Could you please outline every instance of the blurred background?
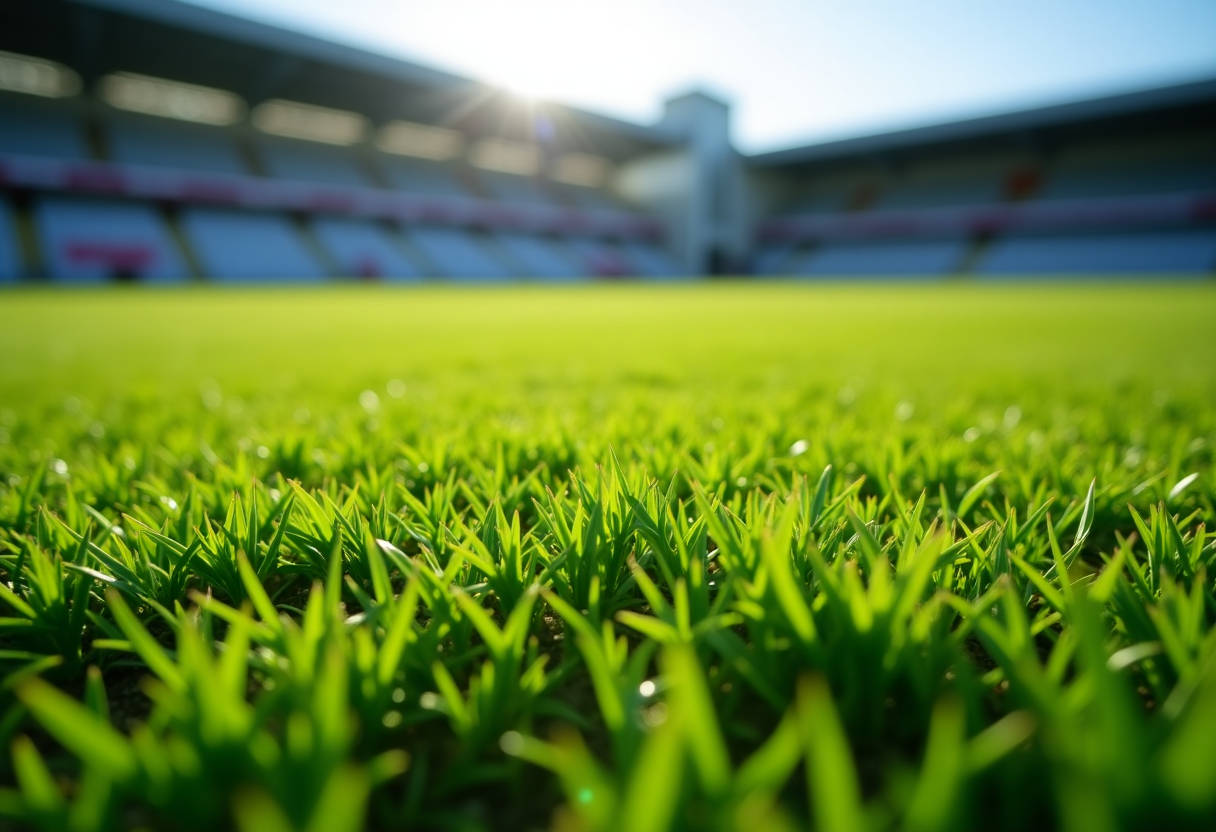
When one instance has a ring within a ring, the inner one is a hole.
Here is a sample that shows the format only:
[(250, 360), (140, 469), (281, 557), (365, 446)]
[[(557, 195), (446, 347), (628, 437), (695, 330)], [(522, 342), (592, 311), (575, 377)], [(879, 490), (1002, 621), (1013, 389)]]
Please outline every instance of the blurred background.
[(5, 0), (0, 6), (0, 283), (321, 281), (337, 279), (488, 281), (748, 275), (950, 277), (1163, 275), (1211, 278), (1216, 267), (1216, 3), (1188, 0), (1048, 3), (872, 2), (555, 0), (408, 2), (384, 0)]

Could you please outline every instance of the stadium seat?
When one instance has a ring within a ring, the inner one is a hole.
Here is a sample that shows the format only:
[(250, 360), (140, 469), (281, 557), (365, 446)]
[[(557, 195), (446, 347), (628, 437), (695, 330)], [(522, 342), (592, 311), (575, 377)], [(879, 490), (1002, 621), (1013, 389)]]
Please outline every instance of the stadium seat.
[(109, 119), (106, 126), (108, 156), (114, 161), (131, 164), (148, 165), (220, 174), (249, 174), (250, 170), (238, 151), (232, 134), (222, 128), (178, 123), (160, 119), (126, 116)]
[(442, 277), (477, 279), (505, 279), (511, 277), (511, 271), (502, 263), (495, 259), (478, 238), (476, 233), (461, 229), (425, 226), (411, 226), (405, 230), (408, 241), (418, 248)]
[(966, 250), (966, 241), (962, 239), (932, 240), (831, 243), (813, 247), (808, 254), (791, 264), (790, 273), (812, 276), (892, 276), (896, 275), (927, 276), (946, 274), (958, 269)]
[(1206, 228), (1077, 235), (1012, 236), (993, 241), (977, 268), (978, 273), (990, 275), (1006, 274), (1131, 273), (1209, 273), (1216, 268), (1216, 229)]
[(322, 217), (312, 220), (311, 225), (314, 236), (344, 276), (368, 278), (418, 278), (423, 271), (405, 256), (400, 246), (394, 241), (392, 232), (374, 221), (332, 217)]
[(477, 178), (490, 198), (506, 202), (541, 204), (559, 204), (554, 194), (547, 192), (535, 177), (487, 171), (477, 171)]
[(776, 275), (788, 273), (788, 266), (796, 251), (802, 246), (798, 243), (783, 242), (764, 245), (758, 248), (753, 256), (752, 273), (762, 275)]
[(471, 196), (470, 192), (463, 184), (453, 168), (443, 163), (384, 156), (379, 159), (379, 166), (383, 171), (387, 179), (394, 188), (405, 192), (428, 195)]
[(288, 217), (279, 214), (252, 212), (226, 209), (191, 208), (183, 211), (180, 218), (180, 227), (207, 278), (223, 282), (258, 281), (315, 281), (324, 277), (325, 270), (308, 248), (301, 234)]
[(569, 239), (568, 244), (575, 254), (583, 273), (603, 277), (623, 277), (638, 274), (638, 269), (618, 244), (611, 241), (577, 237)]
[(84, 159), (91, 158), (81, 123), (73, 114), (63, 109), (50, 106), (38, 106), (26, 103), (17, 104), (9, 100), (0, 100), (0, 153)]
[(1128, 195), (1177, 193), (1216, 190), (1216, 149), (1209, 140), (1178, 139), (1170, 140), (1079, 145), (1061, 153), (1048, 168), (1039, 197), (1044, 199), (1099, 198)]
[(552, 186), (567, 203), (580, 208), (596, 210), (625, 210), (629, 207), (609, 191), (598, 188), (556, 183)]
[(112, 280), (179, 281), (188, 276), (185, 262), (161, 216), (154, 205), (142, 202), (55, 196), (38, 198), (34, 207), (34, 223), (49, 276), (56, 280), (76, 282), (101, 282)]
[(1011, 155), (950, 158), (916, 164), (886, 182), (880, 189), (871, 209), (888, 210), (991, 204), (1003, 200), (1009, 172), (1026, 167), (1026, 159)]
[(285, 138), (261, 138), (256, 145), (264, 173), (272, 178), (288, 180), (350, 186), (371, 186), (375, 184), (362, 168), (354, 149)]
[(686, 273), (668, 252), (657, 245), (652, 243), (631, 240), (623, 242), (622, 246), (625, 255), (635, 268), (637, 276), (655, 278), (670, 278), (679, 276)]
[(494, 240), (524, 269), (522, 277), (542, 279), (561, 279), (581, 276), (585, 273), (578, 267), (575, 258), (559, 241), (537, 235), (513, 232), (499, 232), (494, 235)]
[(21, 258), (14, 216), (7, 200), (0, 199), (0, 284), (15, 282), (21, 276)]

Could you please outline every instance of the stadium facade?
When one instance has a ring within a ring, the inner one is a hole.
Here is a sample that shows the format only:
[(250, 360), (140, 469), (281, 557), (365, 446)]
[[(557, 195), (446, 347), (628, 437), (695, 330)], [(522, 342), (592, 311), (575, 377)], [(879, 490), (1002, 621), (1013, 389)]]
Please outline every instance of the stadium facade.
[(655, 278), (712, 273), (823, 275), (1211, 274), (1216, 267), (1216, 79), (745, 157), (731, 146), (729, 104), (696, 92), (667, 101), (659, 123), (640, 125), (557, 104), (526, 101), (492, 85), (171, 0), (6, 0), (0, 7), (0, 282), (144, 280), (295, 281), (335, 277), (491, 279), (637, 276)]

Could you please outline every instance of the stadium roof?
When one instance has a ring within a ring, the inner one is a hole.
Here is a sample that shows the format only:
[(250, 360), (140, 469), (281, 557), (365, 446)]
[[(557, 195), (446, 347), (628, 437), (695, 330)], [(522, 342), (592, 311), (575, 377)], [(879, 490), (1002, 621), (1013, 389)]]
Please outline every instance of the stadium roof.
[(1152, 115), (1152, 124), (1159, 129), (1165, 121), (1193, 121), (1196, 117), (1216, 122), (1216, 78), (1190, 82), (987, 116), (807, 145), (746, 157), (747, 164), (754, 167), (825, 164), (849, 158), (897, 155), (937, 147), (956, 151), (960, 145), (1007, 144), (1011, 141), (1024, 141), (1031, 137), (1043, 138), (1055, 133), (1087, 132), (1105, 129), (1117, 123), (1122, 131)]
[[(89, 85), (107, 72), (128, 71), (227, 89), (242, 95), (250, 104), (278, 96), (326, 106), (357, 110), (379, 122), (399, 118), (457, 127), (473, 135), (496, 135), (532, 139), (532, 116), (523, 102), (502, 88), (407, 61), (175, 0), (5, 0), (0, 28), (0, 49), (56, 60), (75, 68)], [(661, 127), (642, 125), (563, 105), (539, 103), (557, 129), (558, 143), (610, 156), (625, 156), (651, 146), (672, 144), (682, 138)]]

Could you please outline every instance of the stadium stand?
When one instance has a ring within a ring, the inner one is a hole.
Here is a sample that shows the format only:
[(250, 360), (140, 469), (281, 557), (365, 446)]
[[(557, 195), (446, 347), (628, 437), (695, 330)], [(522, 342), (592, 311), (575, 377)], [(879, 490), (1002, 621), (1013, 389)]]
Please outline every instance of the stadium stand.
[(223, 128), (183, 123), (149, 117), (122, 115), (106, 121), (107, 154), (110, 160), (127, 164), (146, 165), (209, 173), (246, 175), (251, 172), (248, 165), (239, 152), (236, 142), (229, 132)]
[(463, 183), (460, 174), (450, 165), (445, 163), (381, 156), (378, 166), (384, 173), (391, 186), (402, 191), (415, 194), (464, 197), (471, 196), (471, 191)]
[(19, 26), (0, 26), (0, 46), (9, 68), (0, 87), (0, 238), (0, 280), (181, 279), (189, 275), (222, 281), (387, 278), (565, 279), (579, 276), (665, 278), (750, 265), (751, 273), (816, 276), (1099, 273), (1213, 273), (1216, 214), (1216, 78), (747, 156), (731, 147), (729, 105), (697, 91), (669, 99), (658, 122), (646, 126), (543, 101), (526, 104), (488, 84), (175, 0), (4, 0)]
[(568, 242), (583, 270), (587, 273), (602, 277), (622, 277), (636, 274), (638, 270), (625, 253), (616, 242), (589, 238), (575, 237)]
[(900, 176), (896, 176), (884, 187), (871, 207), (876, 210), (988, 204), (1002, 200), (1005, 194), (1007, 179), (1018, 163), (1011, 159), (997, 158), (993, 159), (970, 159), (928, 162), (914, 166)]
[(100, 282), (112, 280), (175, 281), (187, 278), (186, 265), (156, 207), (150, 203), (91, 198), (50, 196), (38, 198), (33, 210), (40, 246), (49, 276), (56, 281), (81, 282)]
[(814, 247), (789, 268), (790, 273), (809, 276), (845, 276), (944, 275), (956, 270), (966, 250), (966, 241), (962, 239), (945, 240), (889, 241), (854, 243), (832, 243)]
[(284, 138), (260, 138), (256, 144), (260, 164), (265, 174), (278, 179), (351, 186), (374, 186), (374, 182), (364, 169), (354, 151), (348, 148)]
[(183, 210), (179, 220), (182, 232), (207, 277), (221, 282), (244, 281), (307, 281), (318, 280), (326, 275), (326, 270), (307, 246), (299, 230), (287, 216), (272, 213), (191, 207)]
[(796, 254), (800, 257), (804, 253), (800, 244), (789, 242), (784, 242), (773, 244), (763, 244), (757, 247), (752, 254), (751, 267), (750, 272), (759, 275), (774, 275), (791, 273), (788, 267), (793, 260)]
[(976, 270), (984, 275), (1017, 274), (1060, 274), (1165, 273), (1204, 274), (1216, 269), (1216, 229), (1176, 229), (1170, 230), (1077, 235), (1010, 236), (994, 241)]
[(1216, 146), (1206, 137), (1199, 135), (1173, 141), (1119, 142), (1092, 143), (1065, 150), (1048, 168), (1042, 190), (1037, 196), (1042, 199), (1101, 198), (1140, 194), (1209, 191), (1216, 190)]
[(582, 273), (576, 260), (558, 241), (536, 235), (516, 232), (499, 232), (494, 235), (495, 242), (522, 267), (522, 276), (529, 276), (541, 279), (566, 279), (576, 277)]
[(558, 201), (555, 194), (545, 189), (534, 177), (486, 171), (477, 171), (477, 179), (491, 198), (505, 202), (535, 203), (555, 205)]
[(512, 277), (512, 270), (493, 256), (477, 233), (465, 230), (433, 226), (411, 226), (404, 231), (409, 243), (421, 251), (437, 272), (437, 277), (466, 278), (478, 280), (498, 280)]
[(363, 278), (413, 279), (420, 276), (423, 270), (405, 255), (393, 232), (373, 221), (338, 217), (316, 217), (310, 223), (312, 233), (342, 275)]
[(622, 201), (603, 189), (599, 188), (563, 184), (554, 186), (554, 192), (560, 194), (564, 201), (579, 208), (595, 210), (619, 210), (626, 207)]
[(14, 282), (21, 276), (22, 268), (22, 259), (20, 251), (15, 220), (12, 210), (7, 200), (0, 199), (0, 283)]
[(77, 114), (62, 106), (36, 101), (15, 100), (5, 95), (0, 101), (0, 153), (78, 159), (92, 158), (81, 122)]
[(635, 240), (626, 240), (621, 243), (625, 256), (633, 266), (636, 276), (659, 278), (669, 278), (682, 275), (684, 272), (672, 256), (657, 246), (652, 244)]

